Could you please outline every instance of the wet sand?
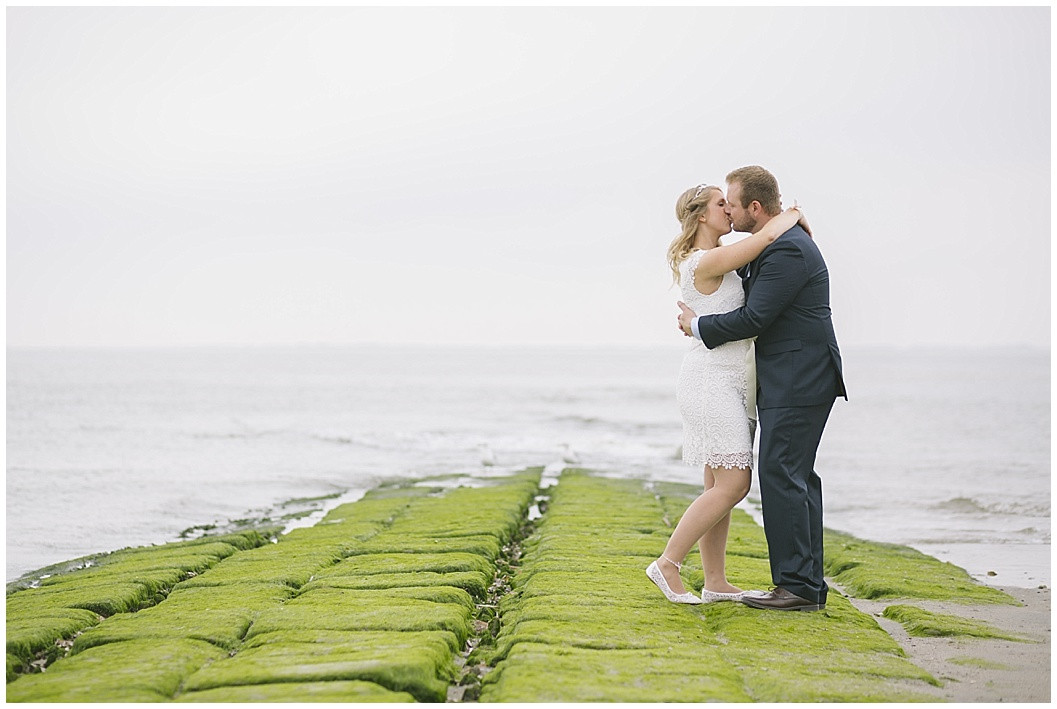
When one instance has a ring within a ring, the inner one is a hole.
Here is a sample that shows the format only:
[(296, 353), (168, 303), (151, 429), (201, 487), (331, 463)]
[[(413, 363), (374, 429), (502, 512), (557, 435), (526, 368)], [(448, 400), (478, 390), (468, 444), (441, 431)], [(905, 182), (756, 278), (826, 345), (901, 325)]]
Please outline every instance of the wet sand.
[(986, 622), (998, 628), (1027, 638), (1029, 643), (970, 637), (911, 637), (899, 623), (881, 616), (884, 609), (895, 601), (872, 601), (848, 597), (855, 607), (874, 616), (878, 623), (901, 644), (913, 663), (933, 674), (944, 685), (934, 690), (938, 699), (954, 702), (1049, 702), (1051, 698), (1051, 608), (1049, 588), (999, 587), (1024, 606), (986, 605), (966, 605), (943, 601), (913, 601), (912, 605), (934, 612), (951, 614)]

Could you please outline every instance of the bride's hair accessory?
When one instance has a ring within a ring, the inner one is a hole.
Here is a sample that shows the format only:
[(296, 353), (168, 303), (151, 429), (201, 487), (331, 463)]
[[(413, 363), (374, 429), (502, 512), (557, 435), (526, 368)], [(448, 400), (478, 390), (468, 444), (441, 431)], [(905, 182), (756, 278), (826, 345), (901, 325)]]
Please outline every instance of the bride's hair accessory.
[(709, 189), (713, 187), (712, 185), (705, 184), (701, 184), (697, 186), (693, 199), (698, 198), (702, 192)]

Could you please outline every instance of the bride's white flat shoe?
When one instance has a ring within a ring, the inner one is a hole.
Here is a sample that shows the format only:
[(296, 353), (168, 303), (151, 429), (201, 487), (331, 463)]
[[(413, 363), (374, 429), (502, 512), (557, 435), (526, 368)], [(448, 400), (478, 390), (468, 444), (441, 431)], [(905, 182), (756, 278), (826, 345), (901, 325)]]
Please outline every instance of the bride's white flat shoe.
[(709, 603), (721, 601), (741, 601), (744, 597), (753, 592), (742, 591), (734, 593), (713, 592), (703, 588), (701, 592), (701, 599), (703, 603)]
[(674, 603), (691, 604), (699, 604), (703, 603), (702, 599), (690, 592), (679, 594), (674, 593), (668, 585), (663, 575), (660, 571), (655, 560), (646, 568), (646, 574), (651, 581), (656, 584), (666, 597), (670, 601)]

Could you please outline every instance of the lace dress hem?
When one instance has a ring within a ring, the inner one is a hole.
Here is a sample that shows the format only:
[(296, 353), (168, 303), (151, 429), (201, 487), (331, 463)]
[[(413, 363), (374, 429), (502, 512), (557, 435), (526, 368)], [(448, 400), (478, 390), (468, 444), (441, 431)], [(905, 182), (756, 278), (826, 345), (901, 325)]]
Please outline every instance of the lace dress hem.
[(753, 465), (753, 452), (725, 453), (716, 453), (704, 455), (684, 455), (683, 460), (686, 464), (697, 467), (707, 466), (714, 469), (719, 468), (731, 469), (738, 468), (746, 468), (751, 469)]

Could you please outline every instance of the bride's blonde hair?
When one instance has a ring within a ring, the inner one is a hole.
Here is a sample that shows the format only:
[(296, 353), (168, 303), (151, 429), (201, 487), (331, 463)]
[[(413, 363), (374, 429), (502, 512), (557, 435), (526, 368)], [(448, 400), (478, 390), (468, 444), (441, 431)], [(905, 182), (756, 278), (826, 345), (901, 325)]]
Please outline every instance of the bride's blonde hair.
[(680, 283), (679, 265), (693, 250), (693, 244), (696, 236), (698, 224), (698, 217), (703, 214), (711, 202), (717, 190), (722, 194), (722, 190), (717, 186), (702, 184), (691, 188), (680, 195), (676, 204), (676, 216), (682, 225), (682, 231), (671, 243), (667, 252), (667, 259), (673, 273), (673, 280), (676, 285)]

